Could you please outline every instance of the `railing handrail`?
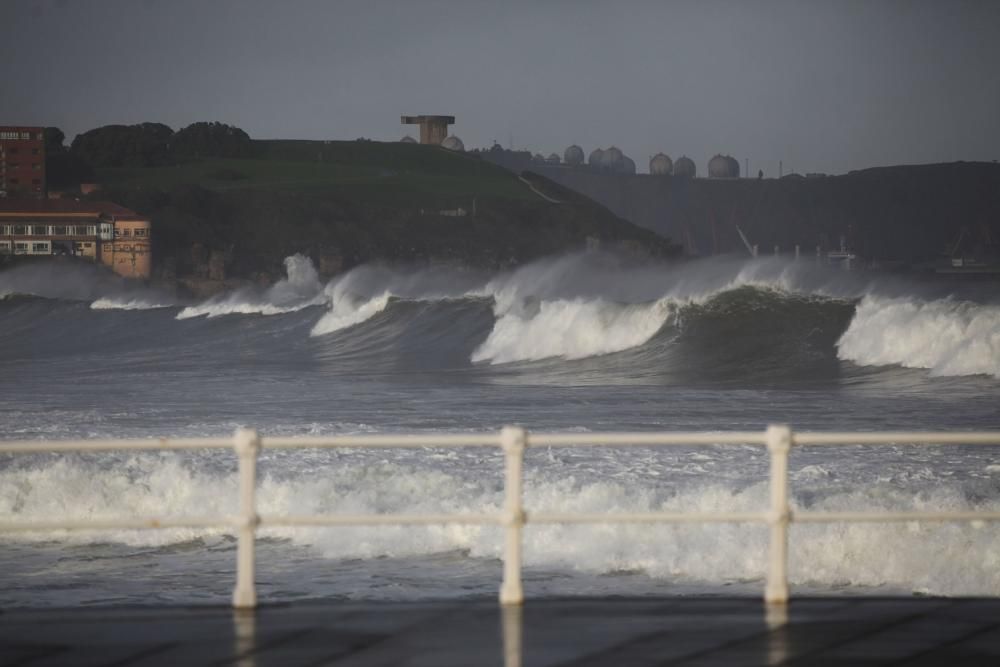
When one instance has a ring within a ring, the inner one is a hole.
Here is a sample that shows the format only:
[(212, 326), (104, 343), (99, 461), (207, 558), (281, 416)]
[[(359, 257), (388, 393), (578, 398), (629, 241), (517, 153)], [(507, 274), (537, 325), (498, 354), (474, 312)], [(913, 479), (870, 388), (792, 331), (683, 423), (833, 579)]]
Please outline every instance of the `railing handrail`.
[[(191, 450), (228, 448), (236, 452), (238, 464), (240, 508), (235, 517), (186, 517), (13, 521), (0, 521), (0, 533), (61, 530), (160, 529), (183, 527), (231, 528), (238, 537), (234, 608), (256, 607), (255, 568), (255, 537), (259, 526), (329, 526), (459, 524), (499, 524), (505, 529), (501, 604), (514, 605), (523, 603), (521, 576), (522, 527), (527, 523), (550, 524), (633, 523), (767, 523), (770, 531), (769, 555), (764, 597), (767, 604), (784, 605), (788, 598), (787, 566), (790, 523), (952, 521), (1000, 521), (1000, 511), (829, 512), (793, 510), (788, 493), (788, 455), (794, 447), (836, 445), (1000, 445), (1000, 432), (940, 432), (918, 431), (857, 432), (794, 432), (786, 425), (773, 425), (762, 431), (684, 432), (529, 432), (519, 427), (506, 427), (498, 432), (336, 435), (326, 436), (273, 436), (265, 439), (252, 430), (239, 428), (232, 438), (213, 437), (109, 440), (19, 441), (0, 442), (0, 454), (34, 454), (62, 452)], [(257, 461), (261, 449), (322, 448), (408, 448), (497, 447), (503, 451), (505, 463), (505, 500), (503, 510), (495, 513), (409, 514), (329, 514), (262, 516), (256, 510)], [(522, 499), (524, 451), (529, 448), (607, 446), (696, 446), (747, 445), (767, 447), (770, 461), (770, 501), (768, 509), (756, 512), (711, 512), (584, 513), (525, 511)]]
[[(766, 431), (562, 432), (527, 432), (526, 448), (550, 447), (615, 446), (679, 446), (766, 445)], [(261, 439), (261, 448), (268, 449), (311, 448), (432, 448), (501, 446), (499, 432), (479, 433), (453, 433), (331, 435), (327, 436), (269, 436)], [(20, 440), (0, 441), (0, 454), (12, 454), (78, 451), (82, 452), (139, 450), (144, 451), (211, 449), (232, 449), (233, 438), (225, 437), (42, 440)], [(1000, 444), (1000, 432), (984, 431), (953, 432), (916, 431), (852, 432), (832, 432), (807, 431), (793, 433), (794, 446), (841, 445), (995, 445)]]

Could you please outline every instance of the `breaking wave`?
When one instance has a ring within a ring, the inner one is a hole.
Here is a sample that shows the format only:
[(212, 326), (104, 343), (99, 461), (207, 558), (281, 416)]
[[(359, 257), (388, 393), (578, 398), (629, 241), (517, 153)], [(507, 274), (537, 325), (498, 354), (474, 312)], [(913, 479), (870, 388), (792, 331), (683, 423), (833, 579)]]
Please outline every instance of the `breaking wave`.
[[(297, 254), (284, 260), (287, 276), (269, 288), (243, 288), (182, 308), (175, 315), (177, 320), (213, 319), (223, 315), (269, 315), (274, 325), (255, 324), (253, 344), (281, 347), (242, 353), (284, 358), (316, 348), (325, 363), (349, 365), (352, 371), (433, 368), (436, 361), (481, 372), (488, 367), (509, 373), (511, 365), (580, 381), (611, 381), (615, 378), (747, 379), (825, 378), (856, 374), (858, 369), (925, 368), (930, 376), (1000, 376), (1000, 305), (990, 292), (878, 275), (829, 270), (779, 259), (742, 260), (722, 258), (662, 265), (593, 252), (542, 260), (508, 271), (491, 274), (451, 267), (359, 266), (323, 284), (309, 258)], [(143, 331), (141, 314), (176, 304), (170, 296), (75, 263), (61, 268), (25, 266), (0, 273), (0, 294), (5, 294), (6, 324), (20, 332), (46, 326), (43, 311), (65, 307), (56, 303), (17, 307), (11, 295), (32, 295), (55, 301), (86, 301), (93, 312), (133, 311), (128, 330)], [(223, 328), (204, 328), (205, 349), (219, 350)], [(167, 335), (151, 312), (147, 314), (154, 337)], [(129, 343), (124, 333), (116, 333), (119, 349)], [(178, 337), (191, 341), (192, 329)], [(303, 337), (290, 347), (291, 335)]]
[(251, 314), (274, 315), (297, 311), (307, 307), (324, 303), (323, 288), (317, 272), (310, 259), (300, 254), (285, 258), (286, 277), (263, 291), (246, 288), (212, 298), (198, 305), (186, 307), (177, 314), (177, 319), (186, 319), (203, 316), (212, 317), (233, 314)]
[(905, 367), (929, 369), (932, 375), (957, 376), (982, 374), (1000, 378), (1000, 307), (946, 299), (925, 302), (910, 298), (886, 299), (867, 295), (858, 306), (851, 324), (837, 344), (841, 358), (862, 365), (875, 366), (897, 364)]
[(472, 362), (487, 361), (494, 363), (540, 360), (551, 357), (559, 357), (571, 360), (622, 351), (642, 345), (647, 342), (662, 328), (672, 310), (666, 301), (658, 301), (651, 304), (622, 305), (599, 299), (592, 301), (558, 299), (553, 301), (531, 302), (529, 306), (497, 308), (497, 320), (487, 339), (473, 353)]

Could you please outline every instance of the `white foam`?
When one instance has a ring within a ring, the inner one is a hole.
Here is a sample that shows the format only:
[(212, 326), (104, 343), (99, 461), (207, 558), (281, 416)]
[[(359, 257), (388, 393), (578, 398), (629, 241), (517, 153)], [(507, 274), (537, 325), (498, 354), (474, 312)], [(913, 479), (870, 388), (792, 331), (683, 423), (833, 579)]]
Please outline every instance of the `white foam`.
[(862, 365), (884, 365), (897, 364), (905, 367), (930, 369), (931, 375), (958, 376), (982, 374), (1000, 378), (1000, 307), (946, 299), (927, 301), (911, 298), (882, 298), (867, 295), (859, 304), (851, 324), (838, 342), (839, 357)]
[(171, 307), (174, 304), (153, 302), (139, 298), (117, 298), (105, 297), (96, 300), (90, 304), (90, 308), (94, 310), (145, 310)]
[(300, 254), (285, 258), (286, 277), (267, 289), (263, 293), (247, 288), (211, 298), (200, 304), (184, 308), (176, 317), (180, 320), (203, 316), (212, 317), (231, 314), (249, 314), (274, 315), (297, 311), (315, 305), (320, 305), (326, 301), (323, 291), (323, 286), (310, 259)]
[(648, 304), (615, 304), (600, 299), (587, 301), (581, 299), (559, 300), (539, 302), (536, 309), (507, 307), (507, 311), (497, 314), (497, 320), (487, 339), (473, 353), (472, 360), (500, 363), (558, 357), (576, 359), (620, 351), (644, 344), (663, 326), (671, 311), (667, 301), (659, 301)]
[[(1000, 595), (1000, 569), (993, 554), (1000, 553), (1000, 532), (955, 524), (924, 524), (915, 529), (906, 525), (798, 525), (791, 543), (791, 583), (818, 587), (881, 586), (947, 595)], [(134, 457), (109, 466), (62, 459), (36, 468), (0, 471), (0, 519), (16, 521), (120, 517), (232, 515), (236, 511), (237, 481), (235, 474), (206, 472), (207, 464), (194, 469), (175, 455)], [(759, 581), (766, 568), (767, 531), (759, 526), (606, 525), (597, 527), (536, 525), (525, 531), (525, 565), (597, 573), (634, 570), (662, 579), (713, 583)], [(264, 515), (324, 512), (404, 513), (499, 512), (503, 503), (503, 488), (496, 481), (377, 458), (366, 463), (346, 456), (336, 465), (303, 459), (304, 472), (291, 480), (265, 474), (259, 486), (259, 509)], [(736, 489), (715, 483), (674, 492), (632, 479), (579, 481), (557, 470), (530, 471), (526, 481), (526, 507), (556, 512), (755, 511), (767, 507), (767, 488), (762, 483)], [(500, 558), (502, 538), (495, 526), (430, 526), (337, 529), (264, 528), (262, 536), (287, 539), (332, 559), (414, 556), (461, 551), (478, 558)], [(1000, 510), (997, 501), (970, 501), (949, 481), (917, 494), (887, 484), (845, 489), (810, 505), (809, 509), (831, 511), (863, 508), (884, 511), (936, 508), (944, 510)], [(9, 535), (5, 541), (52, 541), (81, 544), (105, 542), (157, 546), (223, 534), (223, 530), (197, 528), (154, 531), (107, 531)]]
[(319, 336), (335, 332), (363, 322), (383, 311), (388, 304), (391, 294), (385, 292), (371, 299), (359, 299), (346, 294), (337, 294), (332, 297), (331, 309), (315, 324), (310, 333), (311, 336)]

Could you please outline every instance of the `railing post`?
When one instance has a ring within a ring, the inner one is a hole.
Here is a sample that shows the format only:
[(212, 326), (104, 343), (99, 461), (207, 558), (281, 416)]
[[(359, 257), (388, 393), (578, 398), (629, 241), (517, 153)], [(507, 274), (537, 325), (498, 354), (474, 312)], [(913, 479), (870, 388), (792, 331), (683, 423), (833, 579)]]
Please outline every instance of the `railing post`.
[(519, 427), (504, 427), (501, 432), (501, 445), (505, 454), (505, 502), (503, 520), (505, 535), (503, 580), (500, 590), (500, 603), (504, 605), (518, 605), (523, 603), (523, 592), (521, 579), (522, 529), (525, 519), (522, 502), (522, 482), (523, 460), (527, 437), (524, 429)]
[(791, 429), (786, 425), (770, 425), (765, 435), (770, 459), (770, 529), (769, 566), (765, 590), (765, 602), (770, 605), (785, 605), (789, 597), (787, 574), (788, 550), (788, 528), (790, 520), (790, 513), (788, 495), (788, 456), (793, 442)]
[(239, 609), (252, 609), (256, 607), (257, 600), (255, 586), (255, 534), (259, 519), (256, 510), (255, 492), (256, 488), (256, 471), (257, 459), (261, 444), (260, 438), (256, 431), (251, 429), (237, 429), (234, 438), (234, 449), (237, 455), (239, 478), (240, 508), (236, 523), (238, 530), (236, 584), (233, 594), (233, 607)]

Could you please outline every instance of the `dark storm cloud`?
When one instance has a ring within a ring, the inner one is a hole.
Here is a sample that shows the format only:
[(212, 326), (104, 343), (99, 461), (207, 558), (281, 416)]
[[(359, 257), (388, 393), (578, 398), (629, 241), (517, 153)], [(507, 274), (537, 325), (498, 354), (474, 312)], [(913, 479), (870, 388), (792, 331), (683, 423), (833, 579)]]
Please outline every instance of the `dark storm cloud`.
[(702, 2), (624, 3), (600, 2), (391, 2), (249, 1), (13, 0), (0, 4), (6, 38), (0, 45), (0, 122), (59, 125), (70, 135), (101, 124), (161, 121), (176, 128), (197, 120), (220, 120), (244, 127), (253, 137), (397, 139), (409, 129), (398, 125), (402, 113), (444, 113), (458, 116), (456, 131), (468, 146), (487, 146), (494, 140), (549, 153), (579, 142), (586, 150), (615, 143), (642, 165), (656, 151), (693, 156), (702, 170), (709, 156), (723, 151), (775, 174), (779, 158), (788, 170), (838, 172), (875, 164), (1000, 159), (1000, 2)]

